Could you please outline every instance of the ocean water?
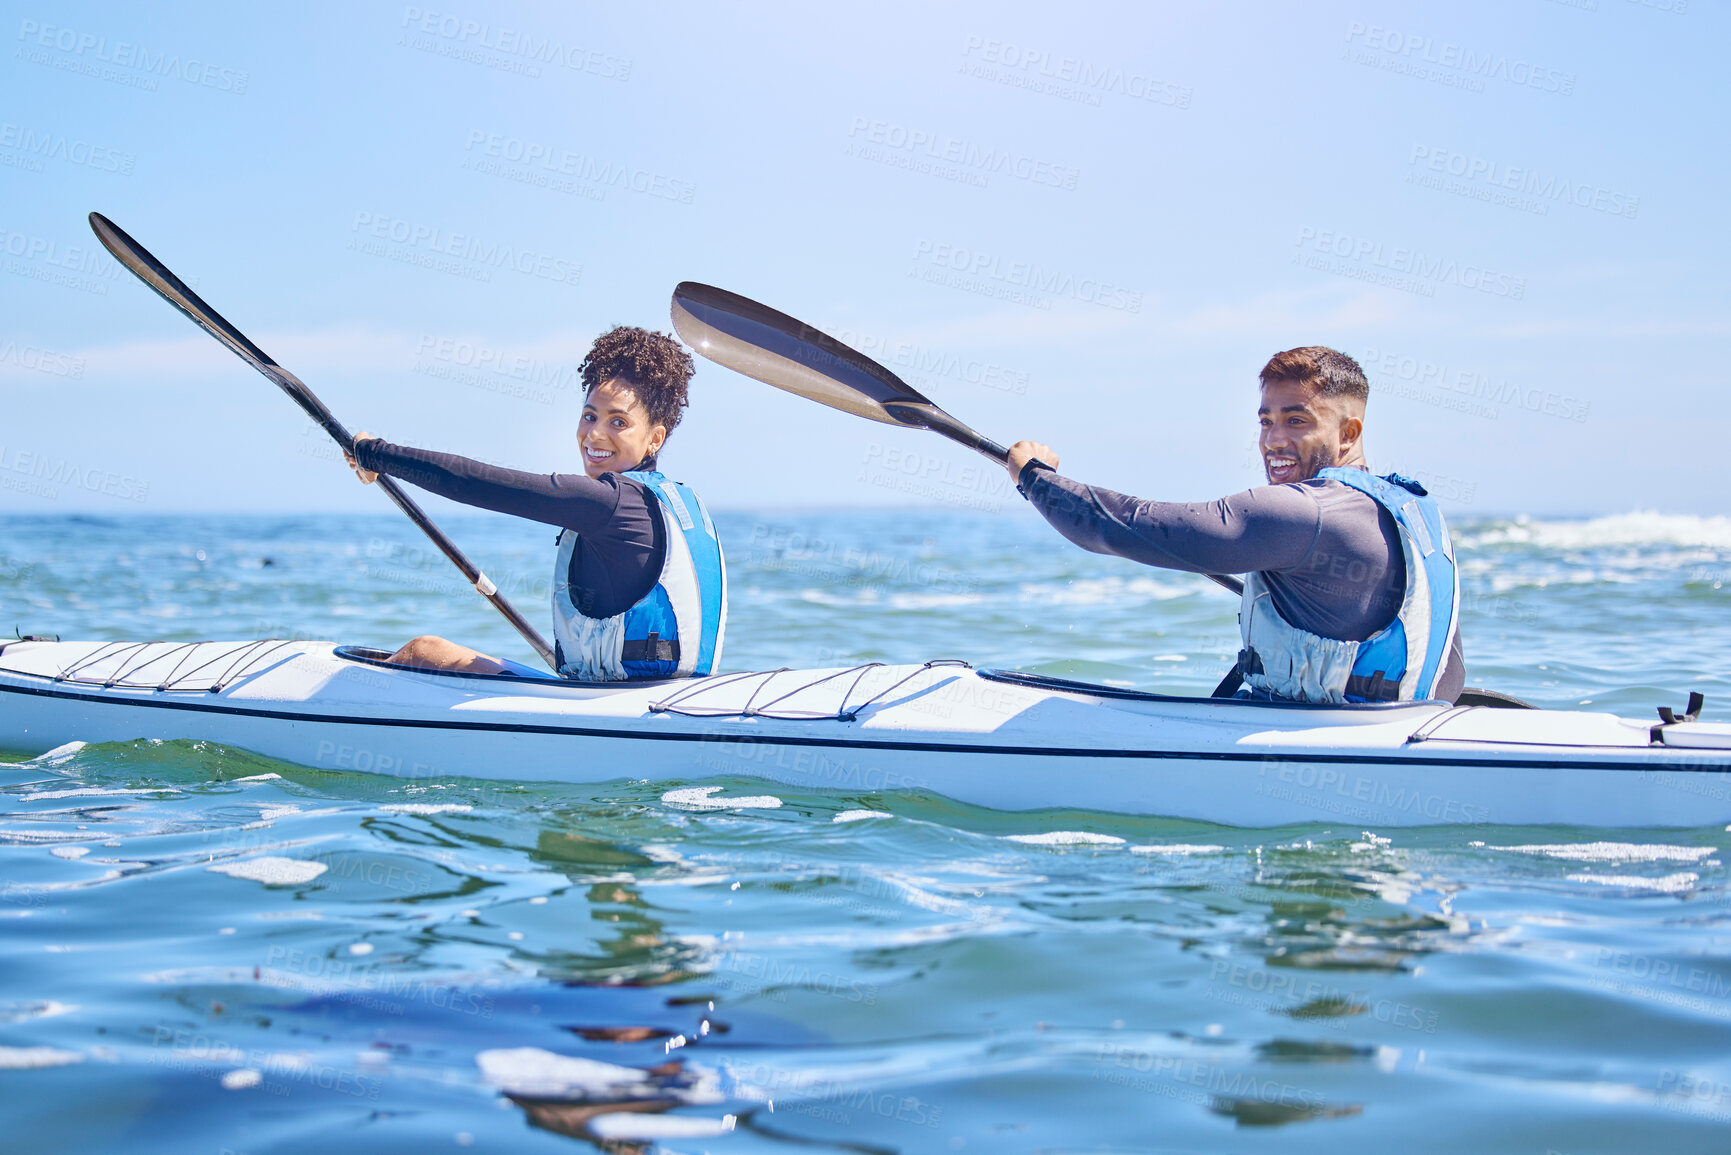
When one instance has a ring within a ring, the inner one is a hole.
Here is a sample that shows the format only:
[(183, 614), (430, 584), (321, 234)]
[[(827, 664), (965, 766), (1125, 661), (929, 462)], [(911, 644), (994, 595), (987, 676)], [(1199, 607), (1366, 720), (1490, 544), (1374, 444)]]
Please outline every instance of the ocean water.
[[(778, 1152), (1707, 1151), (1731, 1149), (1731, 834), (1718, 825), (1670, 831), (1496, 827), (1239, 829), (1094, 812), (999, 813), (923, 793), (807, 792), (744, 778), (724, 785), (763, 804), (705, 810), (630, 772), (601, 787), (390, 778), (307, 769), (235, 749), (141, 737), (130, 743), (0, 753), (0, 1132), (8, 1149), (83, 1152), (519, 1151)], [(1233, 600), (1203, 580), (1076, 552), (1020, 510), (722, 514), (733, 587), (726, 666), (755, 668), (952, 657), (1175, 692), (1207, 692), (1237, 647)], [(0, 517), (0, 627), (79, 638), (323, 638), (384, 647), (432, 631), (528, 662), (527, 649), (400, 517)], [(1636, 513), (1587, 521), (1456, 518), (1471, 682), (1561, 709), (1581, 705), (1642, 717), (1704, 691), (1708, 718), (1731, 719), (1731, 519)], [(446, 527), (533, 620), (544, 620), (552, 532), (495, 518), (458, 518)]]

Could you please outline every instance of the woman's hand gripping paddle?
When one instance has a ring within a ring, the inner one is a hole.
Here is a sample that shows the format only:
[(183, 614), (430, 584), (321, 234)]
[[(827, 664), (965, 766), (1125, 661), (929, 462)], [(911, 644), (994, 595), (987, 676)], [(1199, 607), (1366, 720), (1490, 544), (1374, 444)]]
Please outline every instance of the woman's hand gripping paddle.
[[(222, 317), (132, 237), (99, 213), (91, 212), (88, 219), (96, 235), (117, 260), (164, 299), (283, 390), (348, 453), (353, 453), (354, 440), (346, 429), (304, 383), (273, 360)], [(475, 589), (492, 604), (551, 667), (555, 666), (554, 652), (547, 642), (486, 577), (391, 478), (380, 476), (377, 485), (423, 531)]]

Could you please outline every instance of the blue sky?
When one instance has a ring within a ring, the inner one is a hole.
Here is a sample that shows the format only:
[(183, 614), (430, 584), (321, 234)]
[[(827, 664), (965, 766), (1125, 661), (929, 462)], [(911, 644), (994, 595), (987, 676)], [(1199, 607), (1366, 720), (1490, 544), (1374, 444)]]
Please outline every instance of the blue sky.
[[(665, 328), (672, 285), (702, 279), (764, 301), (858, 343), (989, 437), (1052, 442), (1070, 475), (1144, 496), (1204, 500), (1254, 483), (1255, 370), (1276, 349), (1323, 342), (1360, 356), (1374, 382), (1367, 437), (1373, 465), (1424, 477), (1459, 514), (1719, 513), (1727, 335), (1725, 6), (1694, 0), (1510, 0), (1481, 4), (1370, 3), (1062, 5), (403, 5), (5, 4), (0, 145), (0, 512), (382, 509), (283, 396), (126, 275), (94, 243), (83, 217), (96, 208), (128, 230), (358, 429), (527, 469), (576, 471), (574, 367), (596, 333), (617, 322)], [(704, 364), (663, 465), (720, 507), (935, 504), (1004, 512), (1014, 495), (965, 451), (930, 435), (867, 424)]]

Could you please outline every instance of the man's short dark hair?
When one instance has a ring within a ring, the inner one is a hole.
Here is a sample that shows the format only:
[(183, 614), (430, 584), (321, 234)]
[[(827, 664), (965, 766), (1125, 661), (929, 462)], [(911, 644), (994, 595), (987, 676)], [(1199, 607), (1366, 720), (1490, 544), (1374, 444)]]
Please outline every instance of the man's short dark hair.
[(579, 367), (586, 396), (603, 382), (617, 378), (627, 383), (647, 412), (652, 423), (664, 426), (669, 433), (677, 426), (688, 403), (687, 391), (694, 369), (692, 358), (672, 336), (635, 327), (618, 326), (598, 337)]
[(1297, 382), (1309, 388), (1320, 397), (1348, 397), (1364, 403), (1368, 397), (1368, 382), (1360, 365), (1352, 357), (1322, 345), (1296, 348), (1275, 354), (1262, 369), (1259, 376), (1264, 387), (1273, 382)]

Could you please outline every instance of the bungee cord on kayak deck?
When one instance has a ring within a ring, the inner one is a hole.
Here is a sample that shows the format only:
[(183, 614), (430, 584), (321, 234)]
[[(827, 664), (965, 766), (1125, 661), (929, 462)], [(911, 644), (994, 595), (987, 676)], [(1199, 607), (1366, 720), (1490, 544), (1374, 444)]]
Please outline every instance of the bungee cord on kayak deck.
[[(652, 713), (668, 713), (697, 718), (760, 717), (781, 720), (818, 720), (855, 721), (861, 712), (882, 700), (921, 673), (940, 667), (973, 668), (961, 659), (935, 659), (913, 669), (901, 678), (857, 704), (849, 706), (849, 698), (871, 671), (886, 667), (882, 662), (873, 662), (833, 672), (794, 686), (759, 706), (755, 704), (758, 696), (768, 690), (778, 674), (791, 674), (797, 677), (809, 671), (794, 671), (785, 667), (772, 671), (749, 672), (706, 679), (684, 688), (672, 698), (648, 706)], [(837, 706), (830, 710), (800, 710), (786, 707), (777, 712), (774, 707), (797, 695), (846, 677), (854, 675)], [(715, 696), (715, 691), (735, 686), (754, 678), (761, 678), (743, 705), (701, 706), (696, 699)]]
[[(296, 643), (290, 640), (266, 639), (237, 645), (213, 642), (177, 643), (162, 642), (110, 643), (70, 664), (55, 677), (56, 682), (112, 688), (136, 688), (153, 690), (220, 693), (233, 681), (264, 668), (266, 661)], [(138, 674), (179, 654), (179, 659), (162, 680), (139, 680)], [(195, 680), (200, 673), (228, 660), (229, 665), (212, 681)], [(91, 676), (88, 671), (111, 664), (111, 672)], [(223, 647), (213, 654), (203, 653), (204, 647)], [(187, 662), (202, 658), (197, 665), (185, 670)], [(152, 647), (168, 647), (157, 651)]]

